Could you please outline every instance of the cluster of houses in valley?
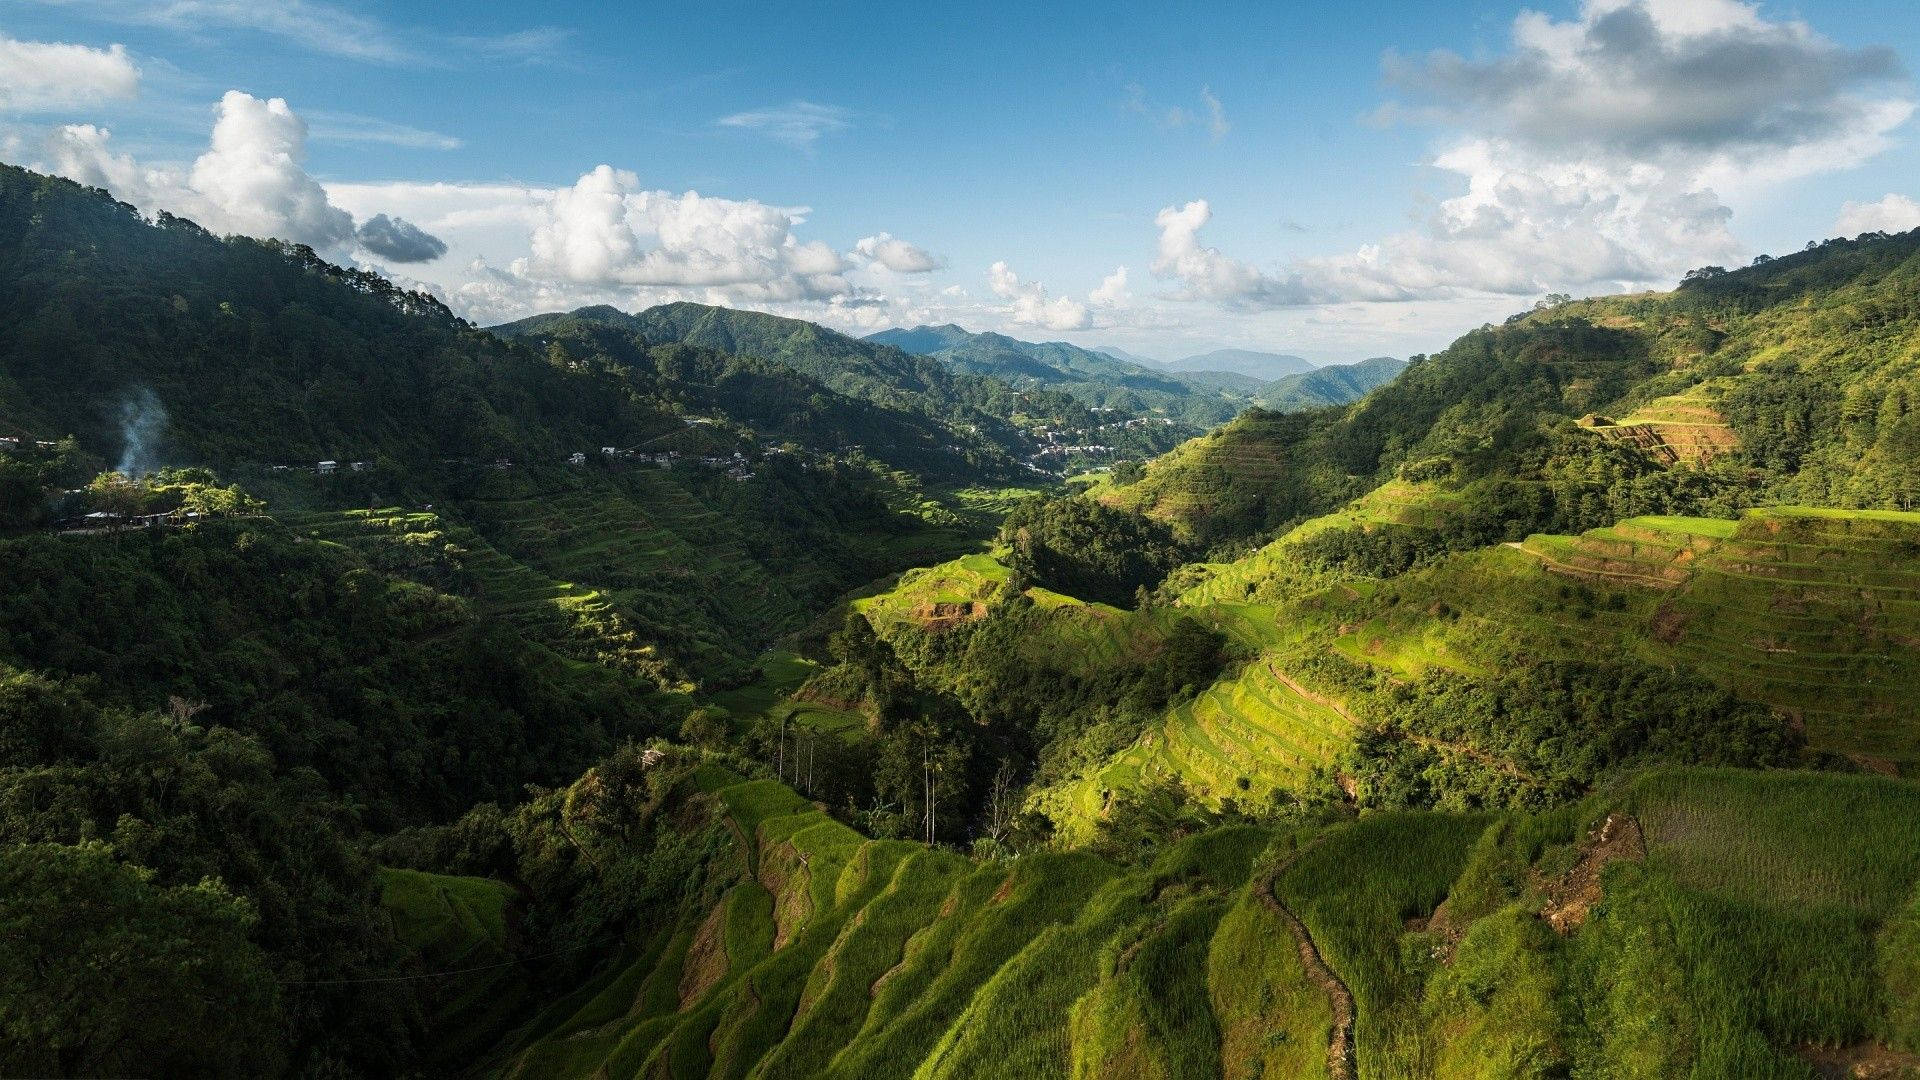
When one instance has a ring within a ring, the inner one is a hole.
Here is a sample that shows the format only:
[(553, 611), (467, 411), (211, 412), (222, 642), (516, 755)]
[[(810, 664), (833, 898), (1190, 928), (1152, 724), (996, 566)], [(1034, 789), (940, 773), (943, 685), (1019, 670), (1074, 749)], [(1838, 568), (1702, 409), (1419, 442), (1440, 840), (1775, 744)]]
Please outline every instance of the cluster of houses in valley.
[(312, 466), (274, 465), (266, 467), (270, 473), (288, 473), (296, 471), (309, 471), (318, 476), (333, 476), (342, 472), (361, 473), (373, 471), (376, 465), (370, 461), (352, 461), (344, 463), (337, 460), (319, 460)]
[(0, 451), (19, 451), (26, 450), (51, 451), (58, 448), (58, 441), (54, 440), (33, 438), (25, 436), (0, 436)]
[(191, 524), (201, 519), (200, 512), (177, 510), (143, 514), (124, 514), (108, 511), (100, 511), (60, 518), (54, 521), (52, 528), (60, 532), (93, 532), (143, 528), (176, 528)]
[[(648, 452), (637, 448), (625, 449), (603, 445), (599, 455), (602, 460), (643, 465), (666, 469), (683, 464), (726, 470), (728, 475), (739, 482), (754, 477), (750, 461), (743, 451), (735, 451), (729, 456), (684, 454), (679, 451)], [(566, 459), (570, 465), (583, 466), (590, 459), (585, 452), (575, 452)], [(777, 449), (768, 453), (779, 453)]]

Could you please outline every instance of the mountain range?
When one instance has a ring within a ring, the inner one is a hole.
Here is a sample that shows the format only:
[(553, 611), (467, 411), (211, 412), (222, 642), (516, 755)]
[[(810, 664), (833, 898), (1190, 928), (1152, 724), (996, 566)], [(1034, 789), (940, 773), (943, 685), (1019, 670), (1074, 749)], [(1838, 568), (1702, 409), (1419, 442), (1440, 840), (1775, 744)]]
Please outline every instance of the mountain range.
[(1088, 349), (1062, 342), (1033, 343), (990, 332), (977, 333), (949, 324), (882, 331), (864, 339), (939, 360), (959, 370), (1061, 389), (1095, 407), (1162, 414), (1178, 421), (1183, 432), (1219, 423), (1252, 402), (1285, 411), (1347, 403), (1397, 374), (1397, 361), (1382, 357), (1360, 364), (1319, 369), (1302, 358), (1241, 350), (1220, 350), (1168, 364), (1126, 354), (1114, 349)]
[[(66, 181), (4, 167), (0, 176), (0, 1007), (0, 1072), (8, 1075), (911, 1078), (1114, 1076), (1482, 1077), (1899, 1075), (1920, 1065), (1920, 609), (1920, 232), (1831, 241), (1737, 271), (1698, 270), (1673, 291), (1542, 304), (1422, 356), (1296, 371), (1247, 387), (1080, 347), (928, 326), (859, 340), (808, 322), (713, 306), (590, 307), (478, 329), (434, 299), (290, 244), (213, 234)], [(1060, 439), (1141, 439), (1105, 470), (1040, 468)]]

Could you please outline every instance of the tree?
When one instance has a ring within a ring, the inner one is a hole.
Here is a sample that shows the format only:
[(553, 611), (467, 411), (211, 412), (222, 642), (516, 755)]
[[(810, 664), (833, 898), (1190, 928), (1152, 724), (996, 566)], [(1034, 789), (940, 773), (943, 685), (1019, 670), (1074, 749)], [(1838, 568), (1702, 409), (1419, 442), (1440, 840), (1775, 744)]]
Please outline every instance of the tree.
[(28, 844), (0, 853), (0, 1058), (0, 1071), (12, 1075), (264, 1076), (281, 1069), (278, 994), (264, 953), (246, 938), (254, 917), (251, 907), (213, 879), (188, 887), (158, 888), (148, 871), (116, 861), (109, 846)]
[(723, 710), (707, 707), (693, 709), (682, 722), (679, 733), (683, 741), (705, 748), (718, 748), (724, 744), (730, 731), (727, 715)]

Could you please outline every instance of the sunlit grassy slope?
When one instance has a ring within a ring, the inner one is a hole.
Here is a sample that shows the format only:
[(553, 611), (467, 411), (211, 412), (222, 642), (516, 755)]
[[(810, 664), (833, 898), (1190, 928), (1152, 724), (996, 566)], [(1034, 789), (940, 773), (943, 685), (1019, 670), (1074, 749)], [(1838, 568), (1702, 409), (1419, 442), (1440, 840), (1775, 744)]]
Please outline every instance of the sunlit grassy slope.
[[(1332, 656), (1405, 679), (1436, 669), (1482, 675), (1541, 659), (1635, 658), (1654, 665), (1694, 671), (1746, 699), (1776, 708), (1804, 732), (1807, 744), (1885, 771), (1920, 770), (1920, 707), (1909, 691), (1920, 679), (1920, 514), (1783, 507), (1749, 512), (1742, 520), (1642, 516), (1575, 537), (1546, 535), (1446, 558), (1437, 565), (1386, 581), (1341, 578), (1301, 567), (1288, 544), (1329, 524), (1320, 518), (1241, 560), (1193, 569), (1175, 606), (1131, 612), (1031, 589), (1036, 605), (1050, 613), (1024, 641), (1022, 655), (1059, 669), (1084, 671), (1132, 662), (1156, 649), (1170, 618), (1189, 614), (1223, 631), (1250, 658), (1194, 698), (1170, 709), (1128, 749), (1034, 798), (1071, 836), (1085, 836), (1113, 794), (1153, 777), (1178, 776), (1201, 798), (1263, 802), (1276, 788), (1297, 789), (1314, 767), (1332, 765), (1356, 726), (1355, 703), (1319, 676), (1317, 658)], [(906, 574), (896, 588), (857, 605), (883, 635), (937, 632), (941, 612), (984, 617), (1008, 572), (985, 554)], [(1403, 484), (1377, 493), (1332, 517), (1339, 525), (1398, 522), (1424, 499), (1418, 487)]]
[[(1903, 999), (1886, 991), (1920, 977), (1916, 958), (1901, 951), (1920, 881), (1920, 784), (1878, 776), (1657, 770), (1581, 804), (1538, 815), (1383, 814), (1335, 825), (1221, 829), (1172, 841), (1149, 865), (1121, 867), (1082, 852), (983, 862), (901, 841), (869, 841), (825, 816), (786, 788), (705, 768), (694, 787), (736, 841), (717, 855), (696, 898), (609, 952), (601, 969), (505, 1042), (491, 1059), (497, 1074), (520, 1077), (1327, 1077), (1333, 991), (1309, 972), (1281, 910), (1290, 910), (1357, 1010), (1353, 1041), (1360, 1076), (1551, 1076), (1624, 1065), (1650, 1076), (1809, 1077), (1808, 1047), (1920, 1047)], [(1551, 904), (1579, 911), (1558, 934), (1538, 915)]]

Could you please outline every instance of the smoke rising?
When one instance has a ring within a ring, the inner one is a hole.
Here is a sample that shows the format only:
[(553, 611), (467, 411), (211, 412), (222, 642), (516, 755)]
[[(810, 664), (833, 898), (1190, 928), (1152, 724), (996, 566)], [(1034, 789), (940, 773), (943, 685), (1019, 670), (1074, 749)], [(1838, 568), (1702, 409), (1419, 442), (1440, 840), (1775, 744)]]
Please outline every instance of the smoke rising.
[(117, 471), (131, 478), (143, 477), (157, 468), (158, 442), (167, 422), (167, 413), (159, 399), (149, 387), (141, 386), (131, 389), (121, 403), (120, 413), (123, 448)]

